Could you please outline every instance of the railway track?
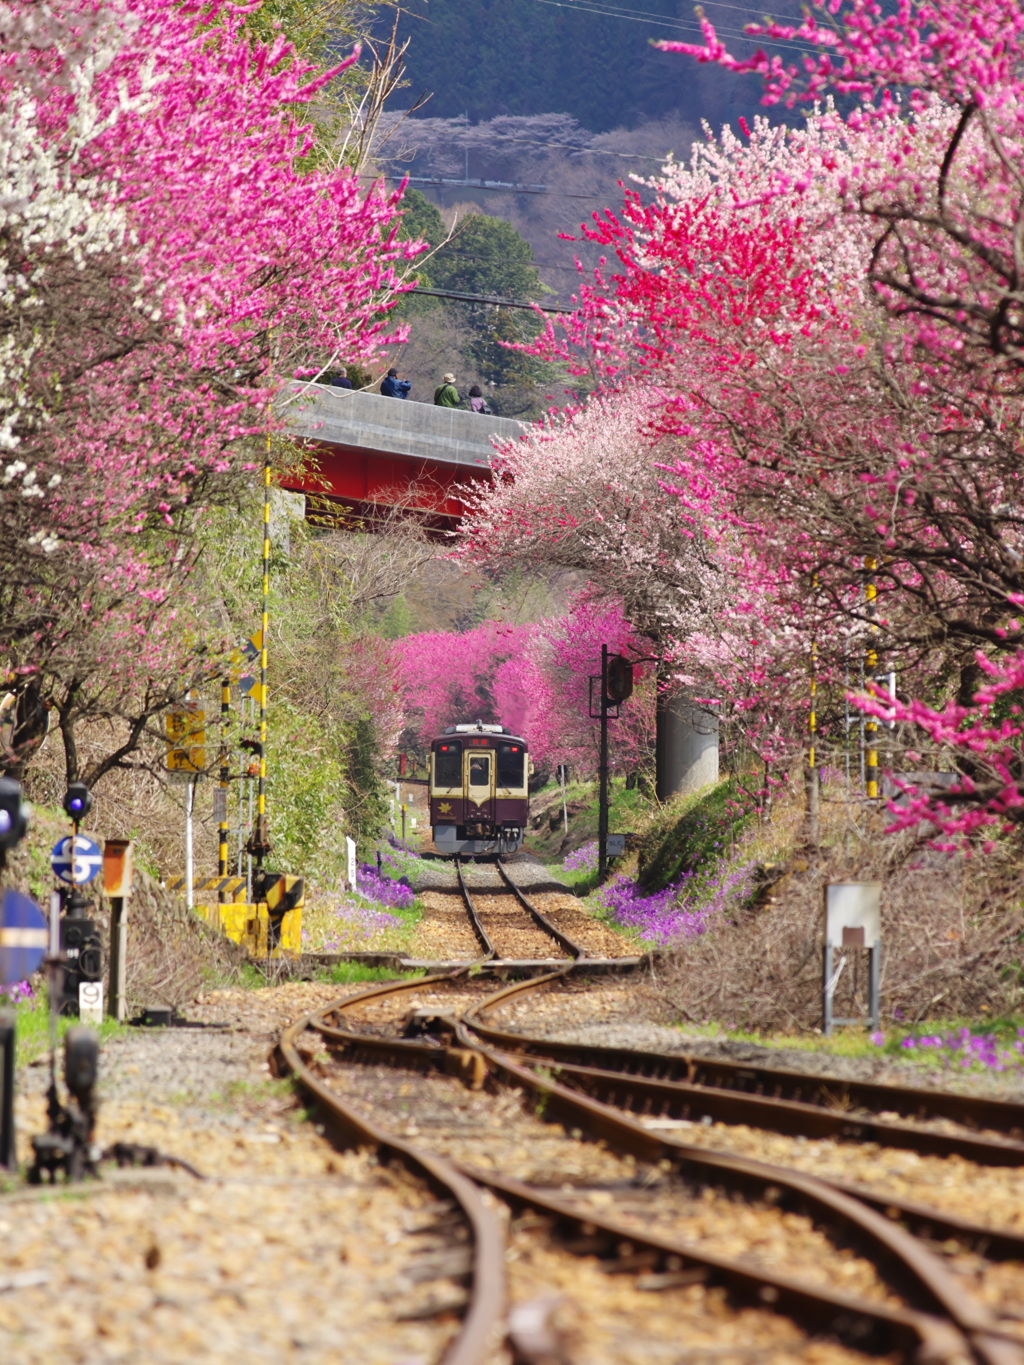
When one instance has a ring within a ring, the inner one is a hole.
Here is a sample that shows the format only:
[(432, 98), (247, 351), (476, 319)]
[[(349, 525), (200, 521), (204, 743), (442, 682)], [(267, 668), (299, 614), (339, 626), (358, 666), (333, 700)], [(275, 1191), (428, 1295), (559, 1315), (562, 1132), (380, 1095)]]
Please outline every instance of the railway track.
[[(460, 892), (474, 932), (483, 950), (481, 961), (526, 959), (541, 962), (554, 954), (577, 962), (587, 957), (586, 950), (561, 930), (526, 898), (498, 859), (493, 864), (501, 881), (503, 895), (488, 887), (470, 888), (466, 882), (462, 858), (454, 859)], [(527, 951), (530, 947), (541, 950), (531, 954)], [(509, 914), (509, 899), (514, 905)], [(478, 901), (486, 907), (480, 910)]]
[[(375, 1145), (384, 1160), (404, 1160), (459, 1206), (473, 1247), (469, 1309), (445, 1364), (485, 1361), (501, 1331), (505, 1272), (530, 1280), (519, 1260), (546, 1267), (546, 1282), (577, 1287), (597, 1275), (628, 1325), (615, 1354), (587, 1341), (579, 1359), (622, 1360), (663, 1358), (651, 1322), (675, 1322), (676, 1351), (681, 1320), (701, 1336), (693, 1315), (718, 1302), (719, 1325), (745, 1322), (757, 1356), (783, 1314), (803, 1344), (823, 1335), (857, 1358), (881, 1355), (983, 1365), (1023, 1365), (1024, 1328), (1011, 1307), (1024, 1281), (1024, 1239), (929, 1208), (682, 1138), (709, 1118), (802, 1137), (828, 1126), (829, 1140), (851, 1143), (945, 1139), (944, 1157), (968, 1147), (971, 1162), (1024, 1165), (1024, 1146), (1007, 1136), (937, 1133), (934, 1123), (950, 1123), (948, 1100), (929, 1093), (924, 1121), (919, 1099), (892, 1086), (838, 1093), (827, 1082), (795, 1099), (762, 1093), (797, 1083), (777, 1077), (716, 1072), (734, 1088), (701, 1084), (700, 1060), (574, 1046), (497, 1028), (486, 1020), (517, 996), (558, 986), (587, 967), (582, 952), (547, 977), (500, 988), (482, 961), (476, 974), (448, 974), (378, 986), (297, 1022), (282, 1036), (282, 1057), (346, 1145)], [(993, 1307), (966, 1290), (965, 1258), (997, 1285)], [(1008, 1136), (1021, 1126), (1021, 1107), (1008, 1105), (976, 1114)], [(868, 1100), (879, 1110), (918, 1115), (918, 1123), (868, 1117)], [(549, 1339), (546, 1356), (517, 1345), (517, 1360), (559, 1359)], [(660, 1304), (652, 1318), (637, 1305), (653, 1298)], [(300, 1054), (300, 1039), (311, 1030), (317, 1041)], [(856, 1105), (856, 1112), (836, 1110), (837, 1098)], [(739, 1083), (762, 1086), (759, 1095), (735, 1088)]]

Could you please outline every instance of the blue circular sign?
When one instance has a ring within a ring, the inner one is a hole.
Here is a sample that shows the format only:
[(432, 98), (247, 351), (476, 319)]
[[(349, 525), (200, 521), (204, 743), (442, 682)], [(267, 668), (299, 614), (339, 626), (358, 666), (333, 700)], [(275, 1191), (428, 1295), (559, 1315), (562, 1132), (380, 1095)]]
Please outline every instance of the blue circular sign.
[(51, 853), (51, 867), (56, 876), (63, 881), (77, 885), (85, 884), (93, 880), (101, 869), (103, 860), (102, 852), (96, 843), (82, 835), (65, 837), (56, 844)]
[(48, 942), (48, 928), (43, 914), (31, 899), (16, 890), (8, 889), (4, 892), (0, 912), (0, 983), (7, 985), (24, 980), (39, 968), (45, 954)]

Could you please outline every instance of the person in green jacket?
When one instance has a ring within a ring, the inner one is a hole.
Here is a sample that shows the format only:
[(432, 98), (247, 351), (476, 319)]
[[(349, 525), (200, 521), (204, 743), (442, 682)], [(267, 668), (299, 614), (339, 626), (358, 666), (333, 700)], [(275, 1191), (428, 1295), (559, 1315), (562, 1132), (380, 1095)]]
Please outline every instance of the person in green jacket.
[(462, 401), (455, 385), (455, 376), (451, 373), (444, 373), (442, 385), (435, 391), (433, 403), (437, 406), (452, 408), (458, 408)]

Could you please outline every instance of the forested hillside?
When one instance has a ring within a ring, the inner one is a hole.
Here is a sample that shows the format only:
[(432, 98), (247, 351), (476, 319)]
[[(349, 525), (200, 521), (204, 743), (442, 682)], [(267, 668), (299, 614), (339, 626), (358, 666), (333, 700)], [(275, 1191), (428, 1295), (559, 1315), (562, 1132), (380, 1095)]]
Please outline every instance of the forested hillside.
[[(652, 38), (697, 38), (693, 4), (676, 0), (648, 0), (637, 10), (598, 2), (579, 6), (547, 0), (409, 0), (400, 30), (412, 39), (407, 57), (408, 105), (424, 90), (432, 96), (426, 111), (432, 117), (453, 117), (466, 112), (473, 123), (504, 114), (568, 113), (597, 133), (677, 112), (695, 124), (705, 117), (715, 125), (757, 106), (761, 94), (757, 82), (733, 79), (717, 69), (682, 62), (649, 46)], [(743, 23), (758, 16), (756, 9), (710, 2), (705, 9), (738, 52), (749, 47), (741, 33)], [(780, 15), (793, 7), (785, 3), (772, 8)]]

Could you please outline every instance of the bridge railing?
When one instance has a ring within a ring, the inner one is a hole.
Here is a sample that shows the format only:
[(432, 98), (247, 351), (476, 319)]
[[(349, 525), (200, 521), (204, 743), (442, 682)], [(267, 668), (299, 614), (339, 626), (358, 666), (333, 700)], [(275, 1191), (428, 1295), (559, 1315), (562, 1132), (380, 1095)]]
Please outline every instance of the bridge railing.
[(383, 396), (379, 394), (297, 382), (283, 405), (292, 434), (325, 443), (450, 464), (489, 468), (493, 452), (493, 439), (515, 439), (525, 430), (520, 421)]

